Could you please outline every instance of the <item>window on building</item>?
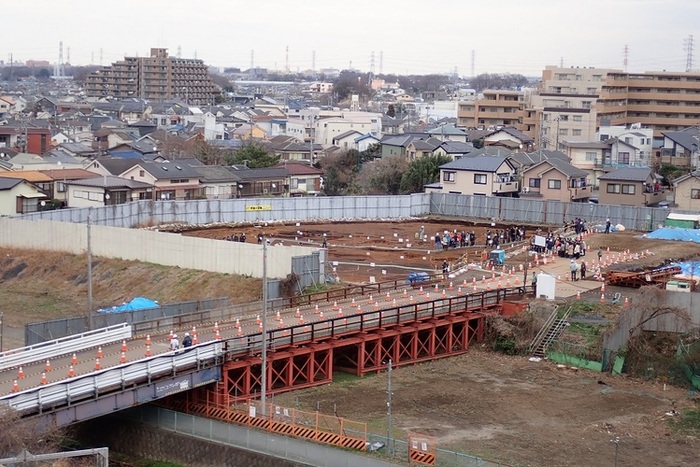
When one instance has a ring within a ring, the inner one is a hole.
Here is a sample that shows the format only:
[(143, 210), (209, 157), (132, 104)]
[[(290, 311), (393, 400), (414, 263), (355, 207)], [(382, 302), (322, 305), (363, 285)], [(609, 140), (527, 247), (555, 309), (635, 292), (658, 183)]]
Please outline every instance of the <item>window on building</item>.
[(474, 183), (477, 184), (486, 184), (487, 182), (487, 175), (485, 174), (475, 174), (474, 177)]
[(618, 154), (618, 159), (619, 163), (624, 164), (629, 164), (630, 162), (630, 153), (628, 152), (621, 152), (619, 153)]
[(700, 199), (700, 189), (691, 189), (691, 199)]
[(561, 180), (556, 180), (552, 179), (554, 180), (548, 180), (548, 188), (551, 189), (561, 189)]
[(568, 129), (566, 128), (560, 128), (558, 134), (561, 136), (567, 136), (568, 134)]
[(145, 171), (144, 170), (140, 170), (139, 172), (139, 176), (142, 177), (146, 176), (145, 175)]
[(592, 101), (582, 101), (582, 108), (586, 109), (590, 109), (592, 104)]
[(601, 134), (600, 137), (600, 141), (604, 141), (608, 139), (609, 139), (609, 135), (607, 134)]
[(567, 121), (569, 120), (569, 116), (567, 115), (560, 115), (559, 120), (562, 121)]
[(619, 194), (621, 189), (620, 184), (610, 183), (608, 183), (606, 188), (606, 192), (608, 193), (615, 194)]
[(633, 184), (622, 184), (621, 186), (621, 190), (623, 194), (629, 194), (634, 195), (635, 193), (635, 185)]
[(580, 129), (573, 129), (572, 131), (572, 135), (575, 136), (581, 136), (582, 132), (582, 130)]
[(456, 172), (449, 171), (445, 171), (444, 173), (443, 171), (443, 181), (450, 182), (455, 182), (455, 178)]
[(66, 192), (66, 184), (63, 182), (58, 182), (57, 185), (57, 192), (62, 193)]
[(580, 115), (574, 115), (572, 118), (573, 121), (576, 122), (582, 122), (582, 116)]
[(540, 188), (541, 179), (539, 178), (529, 178), (529, 187), (532, 188)]

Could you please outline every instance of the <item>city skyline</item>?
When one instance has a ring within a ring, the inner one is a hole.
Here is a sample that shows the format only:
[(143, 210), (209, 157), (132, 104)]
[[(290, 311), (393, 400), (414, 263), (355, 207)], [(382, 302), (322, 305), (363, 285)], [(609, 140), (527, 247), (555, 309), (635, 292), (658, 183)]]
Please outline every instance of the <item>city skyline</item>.
[[(64, 61), (76, 65), (108, 65), (127, 56), (147, 56), (151, 48), (162, 47), (185, 58), (199, 58), (209, 66), (249, 68), (252, 62), (257, 67), (292, 72), (328, 68), (370, 71), (374, 54), (374, 72), (405, 74), (451, 73), (456, 70), (460, 76), (483, 73), (508, 72), (538, 77), (546, 65), (583, 66), (624, 69), (624, 46), (628, 46), (627, 71), (665, 70), (686, 70), (688, 54), (683, 42), (695, 35), (694, 49), (700, 50), (700, 29), (694, 19), (700, 11), (700, 3), (689, 0), (591, 0), (583, 7), (556, 0), (501, 0), (498, 4), (442, 1), (440, 11), (429, 11), (423, 2), (408, 0), (401, 2), (375, 2), (360, 0), (350, 4), (336, 0), (310, 0), (299, 4), (271, 1), (261, 5), (250, 0), (229, 1), (205, 0), (194, 9), (190, 2), (152, 0), (148, 2), (123, 1), (112, 11), (96, 8), (94, 2), (78, 0), (56, 7), (37, 0), (29, 0), (20, 4), (5, 5), (4, 12), (8, 18), (0, 47), (0, 60), (44, 60), (57, 64), (62, 41)], [(700, 55), (693, 62), (693, 69), (700, 69)]]

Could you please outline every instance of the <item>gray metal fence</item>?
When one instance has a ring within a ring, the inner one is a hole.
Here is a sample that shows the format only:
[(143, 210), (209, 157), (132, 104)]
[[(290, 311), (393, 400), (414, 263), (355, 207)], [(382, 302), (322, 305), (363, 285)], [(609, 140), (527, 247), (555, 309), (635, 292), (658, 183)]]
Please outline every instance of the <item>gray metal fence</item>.
[[(154, 308), (114, 313), (99, 314), (93, 315), (93, 328), (100, 328), (123, 323), (135, 324), (141, 322), (193, 313), (202, 310), (220, 309), (229, 306), (229, 299), (224, 297), (167, 304)], [(90, 319), (85, 316), (79, 316), (29, 324), (25, 325), (25, 345), (27, 346), (67, 336), (84, 332), (90, 329)]]

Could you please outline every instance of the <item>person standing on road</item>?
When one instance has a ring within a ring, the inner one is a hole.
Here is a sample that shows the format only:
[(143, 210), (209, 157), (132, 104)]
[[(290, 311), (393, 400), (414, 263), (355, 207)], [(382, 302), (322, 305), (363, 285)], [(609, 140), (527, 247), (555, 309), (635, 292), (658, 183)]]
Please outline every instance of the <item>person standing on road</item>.
[(170, 347), (171, 351), (175, 351), (179, 349), (180, 345), (179, 340), (177, 334), (174, 334), (170, 342)]
[(449, 265), (447, 261), (448, 260), (444, 260), (442, 264), (442, 268), (443, 278), (446, 279), (448, 278), (449, 269)]
[(533, 293), (536, 296), (537, 275), (533, 270), (532, 274), (531, 283), (533, 289)]
[(182, 344), (183, 348), (187, 348), (192, 346), (192, 338), (191, 338), (189, 333), (186, 332), (183, 339)]
[(574, 259), (572, 258), (570, 262), (571, 279), (572, 281), (576, 281), (577, 279), (578, 265)]
[(597, 254), (598, 258), (598, 263), (601, 263), (603, 254), (602, 250), (602, 246), (601, 248), (600, 246)]
[(580, 278), (581, 280), (585, 280), (586, 278), (586, 267), (587, 269), (586, 263), (585, 261), (581, 261), (580, 268)]
[(611, 222), (609, 218), (607, 220), (606, 218), (605, 230), (604, 234), (609, 234), (610, 232), (611, 226)]

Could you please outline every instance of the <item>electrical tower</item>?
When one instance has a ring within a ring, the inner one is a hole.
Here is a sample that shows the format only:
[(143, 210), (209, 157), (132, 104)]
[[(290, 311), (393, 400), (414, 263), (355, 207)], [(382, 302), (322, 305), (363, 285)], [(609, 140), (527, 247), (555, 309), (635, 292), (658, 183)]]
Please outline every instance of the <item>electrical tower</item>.
[(471, 76), (472, 78), (475, 77), (475, 51), (476, 50), (472, 49), (471, 54)]
[(71, 61), (70, 56), (70, 47), (67, 47), (66, 58), (66, 64), (70, 65)]
[(629, 47), (627, 44), (624, 46), (623, 53), (623, 68), (624, 72), (627, 72), (628, 66), (629, 51)]
[(694, 40), (693, 35), (689, 35), (688, 38), (684, 39), (684, 49), (686, 52), (686, 72), (690, 72), (693, 68), (693, 60), (694, 56), (693, 52)]
[(286, 46), (285, 51), (285, 72), (288, 73), (289, 73), (290, 70), (289, 65), (289, 46)]
[(379, 73), (380, 75), (383, 74), (383, 51), (380, 51), (379, 66)]
[(59, 52), (58, 61), (55, 67), (54, 68), (54, 76), (55, 78), (59, 78), (64, 76), (63, 71), (63, 65), (64, 61), (63, 56), (63, 43), (61, 40), (59, 43)]

